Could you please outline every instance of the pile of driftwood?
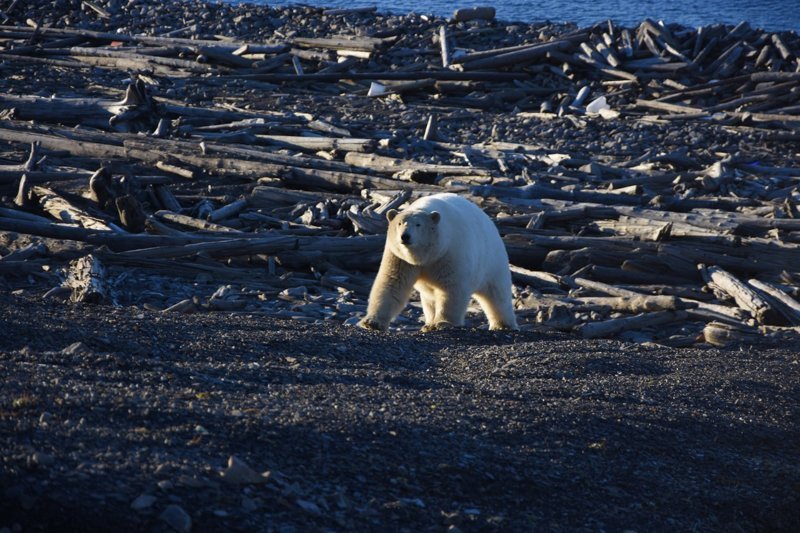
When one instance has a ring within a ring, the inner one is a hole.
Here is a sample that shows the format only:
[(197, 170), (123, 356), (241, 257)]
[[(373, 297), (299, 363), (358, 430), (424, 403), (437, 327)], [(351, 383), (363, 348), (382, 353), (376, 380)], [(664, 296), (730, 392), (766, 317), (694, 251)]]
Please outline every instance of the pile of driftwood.
[[(767, 33), (747, 25), (688, 28), (646, 21), (631, 30), (607, 22), (585, 29), (545, 24), (508, 26), (493, 20), (491, 10), (464, 11), (449, 21), (409, 16), (389, 24), (372, 10), (313, 11), (333, 25), (338, 19), (350, 32), (249, 41), (217, 37), (193, 38), (43, 26), (33, 19), (26, 25), (0, 26), (0, 124), (0, 190), (7, 194), (0, 210), (0, 276), (60, 276), (59, 287), (47, 293), (82, 301), (127, 303), (173, 312), (209, 309), (353, 322), (362, 311), (382, 250), (386, 211), (424, 194), (446, 190), (470, 197), (494, 217), (509, 250), (521, 323), (544, 324), (584, 335), (683, 346), (701, 342), (717, 344), (797, 333), (800, 225), (796, 205), (800, 171), (785, 154), (774, 155), (784, 166), (769, 165), (746, 154), (644, 146), (636, 153), (565, 153), (539, 142), (462, 141), (447, 121), (454, 117), (565, 123), (579, 135), (592, 123), (698, 125), (745, 133), (770, 142), (795, 143), (800, 137), (800, 41), (794, 33)], [(316, 97), (345, 94), (354, 107), (374, 108), (377, 100), (419, 110), (426, 118), (417, 137), (392, 132), (394, 116), (376, 116), (373, 124), (321, 119), (313, 108), (274, 110), (215, 104), (215, 95), (247, 95), (257, 91)], [(36, 96), (17, 92), (31, 74), (55, 72), (88, 80), (98, 73), (130, 74), (124, 96), (97, 96), (98, 89), (74, 83), (66, 95)], [(165, 286), (154, 279), (182, 278), (222, 286), (206, 297), (190, 282)], [(399, 323), (414, 328), (420, 311), (412, 307)], [(102, 21), (103, 4), (85, 2)], [(213, 94), (204, 100), (196, 98), (198, 86)], [(175, 98), (193, 89), (191, 102)], [(69, 260), (63, 274), (52, 266)]]

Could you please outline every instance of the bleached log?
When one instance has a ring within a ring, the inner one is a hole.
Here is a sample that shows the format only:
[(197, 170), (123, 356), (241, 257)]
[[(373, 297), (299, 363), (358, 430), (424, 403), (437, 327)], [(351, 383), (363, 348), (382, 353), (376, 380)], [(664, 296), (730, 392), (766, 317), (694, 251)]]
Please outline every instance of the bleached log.
[(568, 277), (576, 285), (574, 286), (582, 287), (618, 297), (633, 298), (642, 296), (642, 294), (626, 289), (617, 287), (604, 283), (583, 278), (578, 277), (573, 279)]
[(107, 278), (105, 268), (99, 258), (91, 254), (75, 260), (71, 262), (64, 286), (69, 288), (72, 292), (70, 298), (71, 302), (100, 303), (106, 303), (111, 297), (111, 290)]
[(731, 346), (737, 344), (758, 342), (762, 337), (756, 328), (747, 326), (743, 324), (734, 324), (723, 322), (714, 321), (707, 324), (703, 331), (703, 339), (710, 344), (721, 347)]
[(90, 214), (73, 204), (63, 196), (57, 193), (51, 189), (40, 186), (34, 186), (31, 193), (38, 199), (39, 204), (43, 210), (49, 213), (53, 218), (66, 223), (78, 224), (86, 228), (108, 231), (125, 232), (123, 230), (111, 222)]
[(572, 298), (576, 301), (586, 305), (607, 307), (612, 310), (616, 311), (632, 313), (638, 313), (660, 311), (674, 311), (686, 309), (687, 305), (684, 301), (677, 297), (660, 295), (654, 296), (644, 295), (629, 297), (584, 297)]
[(127, 230), (134, 233), (138, 233), (144, 230), (147, 217), (140, 203), (135, 196), (129, 194), (117, 197), (114, 201), (120, 221)]
[(160, 210), (155, 213), (156, 217), (162, 220), (182, 226), (199, 230), (214, 232), (233, 233), (241, 233), (239, 230), (192, 217), (166, 210)]
[(247, 200), (242, 198), (228, 204), (210, 212), (206, 218), (211, 222), (218, 222), (234, 216), (247, 206)]
[(350, 152), (345, 155), (345, 162), (353, 166), (369, 168), (378, 172), (393, 174), (400, 171), (409, 170), (432, 174), (453, 175), (486, 176), (492, 174), (488, 170), (480, 168), (466, 167), (454, 165), (439, 165), (420, 163), (415, 161), (393, 158), (376, 154), (367, 154), (355, 152)]
[(594, 322), (585, 324), (577, 329), (584, 338), (596, 338), (613, 336), (623, 331), (627, 331), (662, 325), (685, 320), (688, 316), (687, 311), (656, 311), (658, 312), (645, 313), (630, 317), (617, 318), (599, 322)]
[(156, 185), (152, 187), (155, 195), (162, 208), (167, 211), (177, 212), (181, 210), (181, 205), (168, 186), (162, 185)]
[(718, 267), (714, 266), (705, 267), (704, 265), (700, 265), (701, 271), (705, 277), (721, 290), (734, 299), (738, 306), (750, 312), (753, 317), (760, 323), (773, 322), (776, 318), (774, 309), (762, 297), (733, 275)]
[(518, 48), (514, 50), (503, 53), (476, 58), (462, 57), (459, 61), (465, 70), (494, 69), (508, 65), (529, 63), (541, 57), (543, 57), (550, 52), (569, 49), (574, 45), (569, 38), (545, 43), (539, 43)]
[(456, 9), (453, 14), (452, 19), (455, 22), (464, 22), (472, 20), (483, 20), (490, 21), (494, 19), (495, 15), (495, 8), (491, 6), (478, 6), (480, 7), (462, 8)]
[(298, 248), (298, 238), (289, 236), (272, 236), (260, 238), (233, 239), (173, 246), (163, 246), (133, 250), (120, 253), (120, 257), (149, 258), (165, 259), (194, 256), (201, 253), (213, 256), (228, 257), (255, 254), (273, 254), (281, 251), (294, 249)]
[(442, 66), (447, 69), (450, 65), (450, 54), (447, 31), (447, 27), (443, 25), (439, 27), (438, 37), (440, 46)]
[(374, 150), (378, 143), (375, 139), (310, 136), (266, 135), (256, 135), (255, 138), (262, 143), (283, 146), (290, 148), (315, 152), (322, 150), (341, 150), (349, 152), (368, 152)]
[(15, 219), (37, 223), (50, 224), (51, 220), (47, 218), (20, 210), (0, 207), (0, 218)]
[(528, 285), (532, 287), (556, 289), (560, 288), (561, 282), (560, 277), (554, 274), (547, 272), (535, 271), (513, 265), (510, 265), (513, 283)]
[(800, 303), (775, 284), (770, 283), (751, 278), (748, 283), (755, 288), (775, 299), (784, 309), (778, 308), (793, 324), (800, 324)]
[(290, 185), (313, 189), (330, 190), (341, 192), (359, 192), (364, 189), (376, 188), (381, 189), (395, 189), (402, 183), (397, 180), (349, 172), (330, 171), (299, 167), (292, 169), (288, 172), (282, 173), (281, 180)]

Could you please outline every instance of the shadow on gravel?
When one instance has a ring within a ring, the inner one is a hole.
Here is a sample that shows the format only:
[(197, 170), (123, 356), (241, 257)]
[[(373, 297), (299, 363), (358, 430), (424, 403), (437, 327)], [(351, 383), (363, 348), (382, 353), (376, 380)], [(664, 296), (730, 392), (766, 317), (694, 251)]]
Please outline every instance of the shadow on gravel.
[[(0, 517), (0, 529), (20, 523), (25, 531), (167, 531), (158, 516), (172, 502), (191, 515), (194, 531), (261, 531), (288, 526), (297, 530), (429, 530), (457, 525), (461, 530), (605, 530), (800, 531), (800, 439), (796, 353), (789, 350), (752, 352), (629, 350), (617, 343), (530, 332), (509, 334), (474, 330), (379, 334), (334, 326), (317, 326), (216, 315), (178, 316), (119, 310), (77, 314), (36, 304), (27, 318), (0, 307), (0, 323), (12, 325), (0, 342)], [(265, 485), (225, 485), (218, 476), (232, 454), (259, 472), (273, 472)], [(157, 498), (149, 509), (134, 512), (130, 503), (144, 493)], [(31, 458), (38, 451), (53, 459), (39, 466)], [(89, 349), (64, 352), (64, 348), (80, 340)]]
[[(693, 527), (705, 531), (754, 530), (796, 531), (800, 523), (797, 466), (790, 457), (792, 434), (757, 425), (679, 418), (666, 422), (644, 417), (619, 420), (557, 412), (573, 421), (539, 421), (517, 431), (510, 428), (424, 424), (385, 420), (355, 424), (345, 431), (325, 431), (302, 422), (286, 425), (253, 418), (248, 424), (223, 415), (203, 420), (211, 435), (199, 443), (151, 450), (162, 457), (176, 456), (175, 466), (154, 477), (151, 471), (138, 471), (142, 464), (117, 465), (103, 476), (91, 477), (93, 496), (82, 495), (78, 500), (53, 500), (54, 489), (41, 487), (42, 471), (33, 471), (16, 478), (5, 476), (6, 498), (0, 509), (5, 520), (19, 521), (27, 530), (104, 531), (109, 527), (154, 526), (167, 497), (161, 493), (153, 512), (135, 513), (129, 509), (129, 501), (159, 480), (175, 480), (178, 473), (202, 481), (203, 488), (176, 485), (169, 493), (179, 498), (198, 530), (260, 530), (264, 523), (317, 528), (422, 527), (447, 524), (445, 517), (455, 514), (462, 526), (519, 530), (536, 526), (550, 530), (600, 529), (623, 530), (634, 524), (641, 530)], [(212, 471), (221, 471), (228, 453), (236, 455), (259, 471), (269, 469), (280, 482), (246, 489), (247, 498), (256, 501), (258, 508), (241, 514), (242, 488), (222, 485)], [(110, 444), (121, 453), (130, 452), (135, 443), (121, 441)], [(294, 504), (299, 500), (314, 503), (319, 512), (309, 512)], [(124, 488), (106, 485), (113, 477), (126, 480)], [(212, 509), (226, 510), (227, 517), (213, 516)], [(121, 434), (130, 428), (116, 427)], [(97, 510), (89, 514), (87, 504)]]

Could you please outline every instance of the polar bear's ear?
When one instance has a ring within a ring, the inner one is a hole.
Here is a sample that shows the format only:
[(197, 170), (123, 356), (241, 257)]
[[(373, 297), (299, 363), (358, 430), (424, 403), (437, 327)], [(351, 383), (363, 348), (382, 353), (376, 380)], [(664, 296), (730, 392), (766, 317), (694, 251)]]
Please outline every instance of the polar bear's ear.
[(392, 221), (398, 213), (398, 211), (394, 209), (390, 209), (386, 214), (386, 217), (388, 221)]
[(441, 216), (439, 212), (433, 211), (431, 214), (431, 218), (434, 224), (438, 224), (441, 218)]

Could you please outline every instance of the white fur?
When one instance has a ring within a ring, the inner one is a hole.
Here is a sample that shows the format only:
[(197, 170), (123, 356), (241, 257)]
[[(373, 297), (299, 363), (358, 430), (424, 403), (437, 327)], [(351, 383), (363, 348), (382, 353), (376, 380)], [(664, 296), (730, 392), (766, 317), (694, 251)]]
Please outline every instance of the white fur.
[[(360, 324), (364, 327), (383, 330), (400, 313), (407, 303), (413, 287), (419, 291), (425, 316), (425, 330), (462, 325), (470, 298), (474, 296), (486, 314), (491, 329), (517, 329), (512, 303), (511, 278), (507, 253), (496, 227), (488, 216), (475, 204), (454, 194), (446, 193), (424, 197), (416, 201), (400, 214), (388, 213), (390, 223), (382, 263), (370, 295), (367, 314)], [(402, 242), (403, 233), (407, 233), (409, 242)]]

